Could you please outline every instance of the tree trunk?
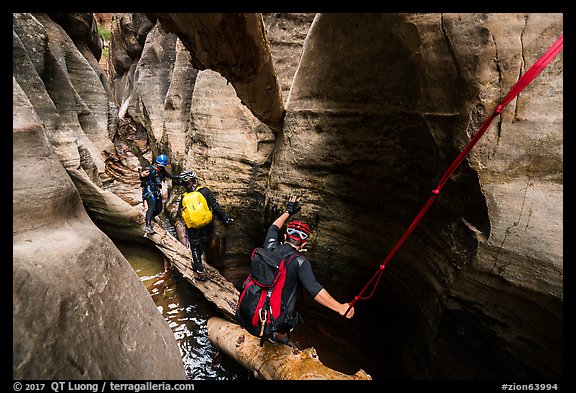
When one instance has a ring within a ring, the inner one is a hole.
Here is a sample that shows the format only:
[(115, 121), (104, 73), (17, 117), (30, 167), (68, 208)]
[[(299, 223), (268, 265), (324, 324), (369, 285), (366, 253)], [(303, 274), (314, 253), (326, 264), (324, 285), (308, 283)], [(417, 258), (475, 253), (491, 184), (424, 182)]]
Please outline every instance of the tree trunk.
[(319, 359), (313, 347), (301, 350), (280, 344), (273, 344), (266, 341), (261, 348), (259, 344), (261, 339), (250, 334), (239, 325), (217, 317), (212, 317), (207, 321), (208, 331), (208, 337), (212, 344), (232, 358), (247, 369), (252, 370), (256, 378), (268, 380), (371, 380), (371, 377), (361, 369), (353, 375), (347, 375), (324, 366)]
[(203, 261), (204, 266), (208, 279), (204, 281), (197, 281), (192, 266), (192, 258), (189, 248), (183, 244), (159, 225), (153, 223), (155, 234), (144, 236), (154, 243), (170, 262), (189, 282), (202, 292), (206, 299), (214, 304), (227, 320), (218, 317), (214, 317), (208, 320), (208, 338), (214, 346), (225, 353), (247, 369), (252, 371), (257, 378), (271, 380), (371, 380), (371, 377), (362, 370), (353, 375), (347, 375), (324, 366), (320, 361), (314, 348), (300, 350), (284, 345), (265, 342), (263, 348), (259, 346), (260, 339), (252, 335), (235, 322), (235, 315), (239, 291), (214, 268)]
[(192, 268), (192, 259), (190, 249), (175, 238), (163, 228), (155, 223), (153, 223), (153, 227), (156, 233), (151, 235), (146, 233), (145, 237), (155, 243), (156, 247), (167, 257), (173, 267), (174, 267), (195, 287), (200, 290), (208, 301), (212, 302), (225, 317), (230, 320), (234, 320), (237, 302), (239, 297), (239, 291), (214, 268), (207, 264), (204, 259), (203, 264), (207, 277), (207, 281), (202, 281), (196, 280), (196, 274)]

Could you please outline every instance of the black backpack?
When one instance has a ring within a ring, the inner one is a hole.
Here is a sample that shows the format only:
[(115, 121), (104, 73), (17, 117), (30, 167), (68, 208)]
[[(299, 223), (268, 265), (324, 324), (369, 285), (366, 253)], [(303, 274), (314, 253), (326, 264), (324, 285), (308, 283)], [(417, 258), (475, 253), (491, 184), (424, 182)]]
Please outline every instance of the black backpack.
[(278, 325), (285, 321), (287, 316), (285, 306), (282, 302), (282, 293), (286, 278), (286, 272), (289, 265), (300, 253), (296, 252), (284, 254), (279, 254), (274, 250), (269, 250), (258, 246), (252, 253), (250, 261), (250, 274), (243, 283), (236, 311), (236, 320), (251, 334), (261, 338), (259, 346), (263, 346), (263, 342), (275, 332)]

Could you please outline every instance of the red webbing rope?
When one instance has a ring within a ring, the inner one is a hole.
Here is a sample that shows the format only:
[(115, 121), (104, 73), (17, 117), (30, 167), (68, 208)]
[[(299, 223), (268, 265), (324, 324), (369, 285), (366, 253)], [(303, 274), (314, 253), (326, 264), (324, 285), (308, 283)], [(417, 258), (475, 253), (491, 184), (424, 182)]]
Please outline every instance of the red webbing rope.
[[(446, 171), (437, 185), (436, 189), (432, 190), (432, 195), (421, 209), (409, 227), (388, 255), (377, 271), (360, 292), (349, 304), (350, 305), (344, 316), (344, 318), (359, 299), (365, 300), (370, 298), (373, 294), (386, 266), (397, 251), (416, 227), (428, 210), (449, 178), (463, 161), (477, 142), (483, 135), (490, 125), (495, 117), (499, 115), (505, 106), (509, 103), (527, 86), (532, 82), (535, 78), (551, 61), (563, 48), (563, 34), (558, 39), (538, 61), (523, 75), (519, 79), (495, 110), (485, 121), (466, 147), (462, 151)], [(374, 280), (375, 280), (371, 293), (367, 297), (362, 297), (363, 294)]]

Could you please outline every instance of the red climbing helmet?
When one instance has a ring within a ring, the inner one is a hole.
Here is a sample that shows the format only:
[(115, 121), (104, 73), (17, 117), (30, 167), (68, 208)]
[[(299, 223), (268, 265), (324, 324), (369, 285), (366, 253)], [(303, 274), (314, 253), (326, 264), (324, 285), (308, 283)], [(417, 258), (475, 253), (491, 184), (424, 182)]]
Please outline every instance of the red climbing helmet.
[(310, 235), (310, 229), (308, 225), (302, 221), (291, 221), (287, 226), (287, 235), (288, 237), (301, 242), (305, 241)]

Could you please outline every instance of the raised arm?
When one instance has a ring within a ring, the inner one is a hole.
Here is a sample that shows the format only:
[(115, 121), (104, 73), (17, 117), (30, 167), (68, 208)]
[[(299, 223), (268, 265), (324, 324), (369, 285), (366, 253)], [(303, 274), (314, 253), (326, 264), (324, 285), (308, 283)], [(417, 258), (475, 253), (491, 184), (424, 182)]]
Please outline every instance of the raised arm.
[(295, 213), (295, 211), (291, 211), (291, 206), (295, 206), (299, 202), (301, 198), (294, 195), (292, 195), (289, 197), (287, 210), (278, 217), (272, 224), (276, 226), (281, 229), (285, 222), (290, 216), (290, 215)]

